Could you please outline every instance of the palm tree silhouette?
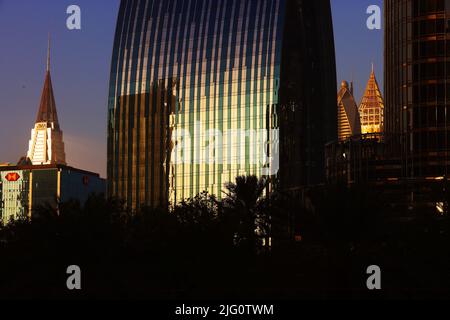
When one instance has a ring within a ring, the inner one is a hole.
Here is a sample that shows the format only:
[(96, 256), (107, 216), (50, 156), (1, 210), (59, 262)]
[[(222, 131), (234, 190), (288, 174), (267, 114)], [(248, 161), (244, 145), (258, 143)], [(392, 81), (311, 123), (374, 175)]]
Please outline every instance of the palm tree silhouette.
[(225, 185), (225, 192), (226, 198), (223, 200), (226, 217), (234, 227), (235, 232), (234, 237), (235, 244), (249, 249), (253, 251), (258, 248), (259, 240), (257, 235), (262, 201), (263, 201), (264, 192), (268, 184), (267, 180), (263, 178), (259, 178), (255, 176), (237, 176), (235, 182), (231, 182)]

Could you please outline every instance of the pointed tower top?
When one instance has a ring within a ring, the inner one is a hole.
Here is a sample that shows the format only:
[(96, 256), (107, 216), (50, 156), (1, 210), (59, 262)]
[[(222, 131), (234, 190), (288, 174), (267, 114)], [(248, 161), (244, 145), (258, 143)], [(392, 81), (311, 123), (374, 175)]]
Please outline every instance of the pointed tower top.
[(58, 120), (54, 95), (52, 85), (50, 70), (50, 35), (48, 40), (47, 63), (47, 69), (45, 75), (45, 79), (35, 125), (31, 132), (31, 138), (28, 145), (27, 157), (33, 165), (38, 165), (59, 164), (66, 165), (65, 150), (63, 139), (63, 133), (60, 128)]
[(365, 106), (368, 102), (369, 101), (373, 101), (371, 102), (383, 100), (382, 99), (382, 97), (380, 88), (376, 78), (374, 69), (374, 65), (372, 62), (372, 69), (370, 77), (367, 84), (365, 92), (362, 99), (361, 106), (361, 107)]
[(49, 36), (48, 45), (47, 68), (45, 79), (44, 86), (42, 93), (39, 109), (36, 120), (36, 123), (43, 123), (41, 122), (53, 123), (57, 126), (59, 126), (53, 90), (50, 72), (50, 38)]
[(383, 132), (384, 120), (384, 101), (382, 96), (381, 91), (376, 78), (374, 69), (374, 65), (372, 63), (372, 71), (363, 96), (361, 102), (359, 109), (361, 116), (362, 132), (363, 134), (372, 133), (378, 133)]
[(46, 71), (49, 72), (50, 70), (50, 51), (51, 41), (50, 34), (49, 32), (48, 39), (48, 44), (47, 61), (47, 67)]

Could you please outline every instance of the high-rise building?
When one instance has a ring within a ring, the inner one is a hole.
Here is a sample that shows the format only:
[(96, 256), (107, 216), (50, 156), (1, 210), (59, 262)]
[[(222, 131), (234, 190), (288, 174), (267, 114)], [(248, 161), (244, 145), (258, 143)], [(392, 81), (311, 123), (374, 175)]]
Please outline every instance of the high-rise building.
[(302, 187), (323, 183), (325, 179), (324, 169), (325, 165), (324, 145), (337, 139), (336, 78), (336, 65), (334, 39), (330, 1), (326, 0), (311, 1), (307, 0), (284, 0), (285, 9), (283, 37), (280, 46), (282, 53), (279, 97), (278, 124), (280, 131), (280, 168), (278, 176), (282, 190), (294, 192)]
[(359, 107), (359, 112), (361, 120), (361, 130), (362, 134), (376, 133), (380, 133), (384, 132), (384, 103), (383, 99), (375, 74), (373, 66), (372, 67), (372, 71)]
[(385, 127), (387, 134), (398, 136), (401, 140), (401, 157), (404, 176), (410, 178), (436, 178), (444, 176), (448, 176), (450, 164), (449, 154), (450, 148), (450, 119), (449, 115), (450, 89), (450, 0), (409, 0), (405, 1), (385, 0), (385, 101), (386, 105), (385, 116)]
[(31, 137), (27, 154), (27, 157), (33, 165), (66, 164), (64, 145), (63, 138), (63, 134), (60, 128), (57, 113), (50, 72), (50, 41), (49, 39), (48, 51), (46, 75), (39, 108), (34, 127), (31, 131)]
[(341, 88), (338, 94), (338, 138), (341, 142), (352, 136), (361, 134), (361, 127), (359, 111), (353, 95), (353, 83), (350, 88), (347, 81), (343, 81), (341, 84)]
[(324, 144), (337, 137), (336, 78), (331, 12), (329, 0), (130, 0), (121, 2), (115, 36), (110, 79), (108, 136), (108, 194), (125, 199), (130, 207), (136, 208), (142, 204), (154, 206), (176, 203), (205, 191), (220, 197), (225, 184), (239, 175), (253, 175), (279, 178), (280, 186), (287, 189), (322, 181), (324, 177)]
[(83, 206), (91, 194), (104, 194), (106, 189), (106, 181), (97, 174), (91, 172), (70, 167), (64, 165), (52, 164), (46, 165), (4, 166), (0, 167), (0, 225), (9, 223), (12, 220), (28, 217), (32, 218), (34, 210), (40, 206), (49, 206), (54, 209), (58, 209), (58, 204), (70, 201), (77, 201)]
[(63, 140), (57, 114), (50, 73), (50, 40), (49, 43), (46, 76), (35, 126), (32, 132), (27, 156), (20, 159), (16, 166), (8, 163), (0, 164), (0, 225), (8, 223), (19, 218), (32, 218), (34, 210), (42, 205), (57, 210), (60, 203), (70, 201), (78, 201), (82, 206), (91, 194), (105, 194), (107, 182), (95, 173), (67, 166), (65, 156)]

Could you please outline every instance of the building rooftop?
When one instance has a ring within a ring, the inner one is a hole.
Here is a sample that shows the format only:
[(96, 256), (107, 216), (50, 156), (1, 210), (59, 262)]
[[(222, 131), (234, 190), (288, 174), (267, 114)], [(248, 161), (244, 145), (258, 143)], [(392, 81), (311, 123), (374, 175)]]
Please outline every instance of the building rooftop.
[(5, 167), (13, 165), (10, 163), (0, 163), (0, 167)]
[(6, 165), (4, 166), (0, 165), (0, 171), (7, 171), (28, 170), (32, 171), (35, 170), (40, 170), (59, 169), (63, 169), (78, 172), (80, 173), (98, 177), (100, 178), (100, 175), (97, 173), (72, 167), (66, 165), (58, 164), (50, 164), (48, 165)]

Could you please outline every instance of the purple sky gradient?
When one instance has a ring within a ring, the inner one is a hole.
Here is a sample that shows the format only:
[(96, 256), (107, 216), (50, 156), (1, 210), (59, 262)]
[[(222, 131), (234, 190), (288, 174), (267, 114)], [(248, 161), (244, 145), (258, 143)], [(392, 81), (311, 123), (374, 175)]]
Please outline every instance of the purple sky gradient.
[[(58, 0), (0, 0), (0, 163), (7, 162), (16, 163), (18, 159), (26, 154), (31, 129), (34, 123), (44, 79), (46, 60), (47, 34), (51, 32), (52, 44), (52, 77), (60, 123), (64, 134), (68, 165), (98, 172), (104, 177), (106, 173), (106, 116), (110, 60), (119, 0), (78, 0), (74, 1)], [(381, 5), (381, 0), (332, 0), (338, 71), (338, 84), (344, 79), (351, 80), (352, 74), (355, 82), (356, 98), (360, 99), (370, 74), (371, 62), (375, 63), (378, 79), (382, 87), (382, 31), (369, 31), (366, 27), (366, 10), (369, 5)], [(82, 31), (71, 31), (66, 28), (66, 8), (73, 4), (80, 5), (82, 12)]]

